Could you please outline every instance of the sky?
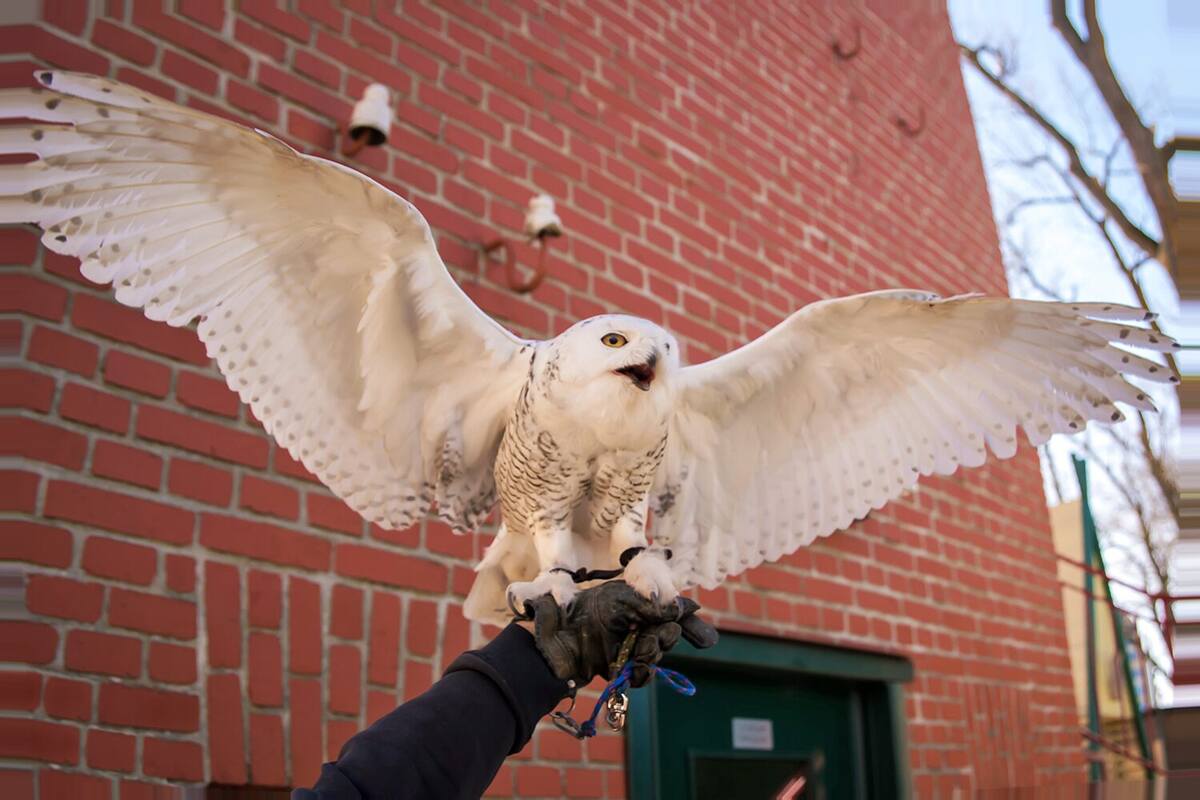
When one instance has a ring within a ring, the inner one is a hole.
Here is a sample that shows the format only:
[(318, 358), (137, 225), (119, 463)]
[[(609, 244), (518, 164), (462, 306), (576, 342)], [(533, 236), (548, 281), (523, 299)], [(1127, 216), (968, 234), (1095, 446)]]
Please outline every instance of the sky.
[[(1089, 80), (1051, 24), (1048, 0), (948, 0), (951, 22), (958, 40), (967, 45), (995, 44), (1012, 57), (1010, 82), (1055, 122), (1071, 140), (1096, 151), (1089, 159), (1089, 167), (1100, 170), (1104, 154), (1118, 137), (1117, 128)], [(1144, 119), (1152, 121), (1160, 142), (1177, 133), (1200, 134), (1200, 46), (1200, 2), (1193, 0), (1109, 0), (1098, 5), (1109, 57), (1126, 92)], [(1038, 281), (1073, 299), (1133, 302), (1133, 295), (1115, 267), (1105, 245), (1075, 207), (1048, 205), (1024, 209), (1009, 228), (1012, 239), (1026, 254)], [(965, 65), (964, 77), (972, 107), (998, 226), (1020, 198), (1063, 195), (1058, 179), (1047, 169), (1038, 178), (1011, 163), (1049, 152), (1060, 155), (1014, 106)], [(1151, 305), (1161, 313), (1162, 328), (1186, 342), (1200, 341), (1200, 315), (1189, 309), (1186, 322), (1171, 280), (1156, 263), (1145, 267)], [(1150, 231), (1156, 226), (1127, 152), (1117, 156), (1113, 185), (1128, 214)], [(1067, 456), (1071, 448), (1062, 436), (1051, 443), (1067, 499), (1078, 494)], [(1093, 484), (1092, 503), (1098, 518), (1105, 518), (1105, 482), (1095, 468), (1088, 471)], [(1172, 172), (1178, 190), (1200, 186), (1199, 159), (1182, 172)], [(1200, 704), (1200, 694), (1174, 693), (1168, 685), (1160, 685), (1160, 701)], [(1010, 278), (1014, 295), (1044, 299), (1027, 280)], [(1141, 582), (1113, 553), (1108, 559), (1110, 574)], [(1199, 371), (1198, 352), (1180, 354), (1184, 372)], [(1150, 629), (1142, 638), (1153, 651), (1161, 652), (1161, 642)], [(1078, 1), (1068, 6), (1078, 29), (1085, 30)], [(1114, 592), (1118, 605), (1133, 604), (1135, 596)]]

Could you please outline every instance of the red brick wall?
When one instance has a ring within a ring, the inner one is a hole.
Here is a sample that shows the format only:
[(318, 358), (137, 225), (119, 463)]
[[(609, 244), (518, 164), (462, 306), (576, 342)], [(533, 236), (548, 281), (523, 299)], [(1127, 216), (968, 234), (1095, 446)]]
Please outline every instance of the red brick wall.
[[(939, 2), (495, 2), (243, 1), (236, 12), (199, 0), (110, 0), (93, 4), (47, 0), (42, 20), (0, 30), (0, 84), (25, 85), (35, 65), (50, 64), (115, 76), (176, 100), (248, 121), (312, 152), (327, 154), (363, 85), (379, 79), (396, 91), (398, 119), (390, 143), (352, 162), (413, 200), (432, 223), (450, 268), (484, 308), (526, 334), (549, 336), (580, 317), (616, 309), (648, 316), (679, 333), (693, 362), (739, 345), (814, 298), (896, 285), (1003, 292), (1006, 287), (948, 21)], [(0, 374), (0, 551), (24, 577), (23, 611), (2, 625), (0, 795), (149, 797), (160, 782), (306, 784), (351, 732), (427, 685), (473, 636), (460, 607), (485, 538), (455, 538), (436, 522), (398, 533), (370, 528), (297, 468), (225, 388), (192, 332), (150, 323), (77, 277), (75, 262), (43, 252), (28, 229), (0, 231), (0, 339), (7, 362)], [(1081, 774), (1060, 604), (1036, 458), (1027, 448), (1015, 461), (934, 482), (851, 530), (701, 596), (723, 627), (900, 652), (917, 665), (907, 704), (912, 775), (918, 796), (1073, 780)], [(499, 773), (494, 795), (623, 797), (622, 740), (606, 734), (584, 745), (546, 729)], [(506, 292), (499, 267), (480, 267), (476, 243), (494, 233), (515, 234), (528, 196), (540, 189), (555, 195), (569, 235), (555, 245), (550, 278), (528, 299)], [(834, 57), (832, 40), (852, 50), (857, 37), (862, 49), (848, 61)]]

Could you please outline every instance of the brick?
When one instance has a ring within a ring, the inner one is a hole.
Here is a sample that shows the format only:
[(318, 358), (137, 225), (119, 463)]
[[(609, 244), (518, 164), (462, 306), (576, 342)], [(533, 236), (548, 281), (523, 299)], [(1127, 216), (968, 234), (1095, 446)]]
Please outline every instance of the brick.
[(396, 686), (398, 675), (400, 627), (401, 621), (401, 607), (399, 598), (393, 594), (381, 592), (372, 593), (368, 654), (368, 679), (371, 683), (391, 687)]
[(186, 370), (182, 370), (178, 373), (176, 385), (176, 397), (185, 406), (231, 418), (237, 418), (241, 404), (237, 394), (230, 390), (224, 381)]
[(51, 675), (47, 680), (44, 690), (43, 702), (46, 713), (52, 717), (82, 721), (87, 721), (91, 718), (92, 704), (92, 685), (84, 681), (72, 680)]
[(21, 457), (74, 470), (81, 469), (86, 455), (87, 439), (80, 434), (58, 426), (23, 417), (0, 417), (0, 455)]
[(245, 783), (247, 778), (245, 763), (246, 750), (243, 729), (242, 705), (240, 683), (237, 675), (230, 674), (210, 675), (207, 682), (207, 714), (208, 746), (212, 781), (235, 785)]
[(72, 562), (73, 538), (68, 531), (56, 527), (23, 520), (9, 519), (0, 521), (0, 560), (9, 561), (16, 561), (52, 567), (65, 568)]
[(245, 84), (232, 80), (228, 80), (226, 86), (226, 97), (230, 104), (272, 124), (279, 119), (279, 105), (274, 96), (263, 92)]
[(332, 712), (358, 715), (360, 708), (361, 682), (361, 654), (357, 647), (346, 645), (335, 645), (329, 648), (329, 708)]
[(289, 682), (290, 717), (289, 734), (293, 785), (310, 786), (315, 783), (323, 761), (321, 682), (316, 679), (294, 679)]
[(603, 777), (605, 772), (593, 769), (569, 768), (566, 771), (566, 796), (570, 798), (599, 798), (604, 796)]
[(17, 800), (26, 800), (35, 796), (34, 783), (34, 773), (30, 771), (11, 769), (0, 769), (0, 796)]
[(342, 500), (326, 495), (309, 492), (306, 498), (306, 507), (308, 523), (319, 527), (356, 536), (361, 536), (364, 524), (363, 519), (359, 514), (351, 509)]
[(516, 788), (518, 796), (527, 797), (560, 797), (562, 793), (561, 775), (557, 769), (527, 765), (519, 765), (516, 770)]
[(202, 545), (212, 550), (239, 555), (272, 563), (312, 570), (326, 570), (329, 566), (331, 545), (325, 539), (272, 525), (208, 513), (201, 516), (200, 540)]
[(190, 557), (172, 553), (167, 553), (165, 557), (166, 586), (169, 590), (178, 593), (190, 594), (195, 591), (196, 579), (196, 561)]
[(355, 47), (326, 31), (318, 31), (316, 42), (317, 49), (337, 63), (343, 64), (346, 68), (359, 72), (376, 81), (384, 83), (394, 93), (407, 94), (411, 85), (411, 80), (407, 73), (398, 68), (388, 61), (371, 55), (366, 51)]
[(157, 490), (161, 482), (163, 462), (159, 456), (141, 449), (107, 440), (96, 441), (93, 451), (91, 467), (93, 474), (148, 489)]
[(252, 569), (248, 573), (247, 581), (248, 587), (248, 617), (250, 626), (276, 629), (280, 626), (282, 619), (282, 592), (281, 579), (278, 574)]
[(98, 19), (93, 23), (92, 38), (93, 43), (130, 61), (145, 66), (151, 66), (158, 48), (153, 41), (102, 19)]
[(305, 51), (296, 51), (294, 61), (294, 67), (300, 73), (335, 90), (340, 86), (342, 73), (341, 68), (326, 60)]
[(454, 533), (449, 526), (439, 520), (427, 519), (425, 523), (425, 547), (433, 552), (461, 559), (476, 560), (474, 536)]
[(62, 320), (66, 309), (67, 291), (62, 287), (26, 274), (5, 272), (0, 274), (0, 313), (20, 313), (52, 321)]
[(227, 507), (232, 499), (233, 477), (229, 470), (181, 458), (172, 458), (168, 474), (168, 490), (173, 494), (221, 507)]
[(73, 630), (67, 633), (64, 661), (66, 667), (72, 671), (101, 674), (119, 677), (137, 678), (141, 673), (142, 643), (138, 639), (106, 633), (83, 630)]
[(186, 544), (191, 542), (194, 519), (190, 512), (159, 503), (67, 481), (51, 480), (46, 490), (45, 515), (108, 530), (171, 544)]
[(331, 608), (330, 631), (333, 635), (346, 639), (360, 639), (363, 634), (363, 592), (358, 589), (342, 585), (335, 585), (332, 590), (331, 597)]
[(298, 15), (279, 9), (273, 0), (245, 0), (240, 5), (240, 10), (252, 18), (300, 42), (305, 42), (309, 40), (311, 31), (309, 23)]
[(137, 742), (136, 737), (119, 733), (101, 730), (93, 728), (88, 730), (85, 748), (87, 765), (93, 769), (132, 773), (136, 766), (136, 756)]
[(276, 715), (251, 714), (249, 726), (250, 730), (250, 780), (257, 785), (268, 786), (287, 786), (285, 761), (285, 742), (283, 718)]
[(268, 449), (268, 444), (264, 436), (240, 431), (209, 421), (197, 419), (165, 409), (144, 405), (139, 407), (137, 414), (136, 433), (142, 438), (175, 446), (185, 450), (260, 469), (266, 466)]
[(406, 628), (406, 648), (409, 653), (421, 656), (432, 656), (436, 650), (438, 635), (438, 612), (436, 604), (427, 600), (411, 599), (408, 603), (408, 616)]
[(264, 62), (260, 62), (257, 68), (259, 83), (266, 89), (280, 93), (285, 97), (331, 120), (341, 123), (348, 118), (352, 107), (348, 102), (284, 71), (276, 68)]
[(160, 398), (165, 397), (169, 391), (171, 372), (168, 367), (148, 359), (111, 349), (105, 356), (103, 370), (104, 379), (106, 383)]
[(444, 566), (421, 559), (363, 545), (351, 544), (338, 544), (335, 549), (335, 568), (338, 574), (345, 576), (402, 588), (409, 588), (431, 592), (445, 592), (447, 584), (448, 572)]
[(299, 518), (299, 493), (294, 489), (284, 484), (248, 475), (242, 477), (239, 495), (239, 507), (253, 511), (293, 521)]
[(227, 667), (236, 668), (241, 665), (241, 644), (242, 640), (240, 578), (238, 568), (227, 564), (207, 562), (204, 569), (204, 588), (206, 627), (209, 665), (213, 667)]
[(407, 660), (404, 665), (404, 698), (406, 702), (418, 696), (430, 688), (433, 682), (432, 665), (422, 662)]
[(286, 44), (281, 38), (258, 26), (252, 25), (240, 18), (235, 21), (234, 34), (235, 40), (267, 55), (277, 62), (283, 61), (286, 53)]
[(253, 631), (249, 638), (249, 661), (248, 696), (255, 705), (269, 707), (279, 707), (283, 705), (283, 667), (281, 643), (277, 636)]
[(111, 795), (111, 780), (105, 777), (43, 769), (39, 773), (38, 780), (40, 796), (44, 798), (72, 798), (72, 800), (108, 800)]
[(151, 583), (156, 573), (157, 553), (151, 548), (98, 536), (91, 536), (85, 542), (81, 564), (84, 570), (92, 575), (145, 586)]
[(55, 392), (55, 380), (49, 376), (24, 369), (0, 369), (0, 407), (25, 409), (42, 413), (46, 413), (50, 410)]
[(151, 679), (161, 682), (181, 685), (194, 684), (197, 679), (197, 653), (194, 647), (171, 644), (155, 641), (151, 641), (148, 664)]
[(325, 725), (326, 747), (325, 760), (336, 760), (343, 746), (357, 731), (357, 724), (352, 721), (341, 719), (329, 719)]
[(196, 634), (196, 604), (189, 601), (113, 587), (110, 593), (108, 615), (108, 622), (115, 627), (155, 634), (178, 639), (194, 639)]
[[(6, 318), (8, 319), (0, 319), (0, 355), (8, 357), (14, 357), (20, 354), (24, 337), (25, 324), (19, 319)], [(31, 354), (30, 359), (34, 359)]]
[(74, 297), (71, 320), (78, 328), (155, 353), (190, 363), (204, 365), (209, 362), (203, 346), (193, 331), (187, 328), (175, 328), (147, 319), (139, 310), (123, 306), (87, 294), (78, 294)]
[(163, 13), (160, 5), (153, 0), (133, 0), (133, 20), (135, 24), (172, 43), (235, 75), (245, 76), (249, 68), (248, 56), (221, 38), (212, 35), (195, 26)]
[(34, 614), (43, 615), (95, 623), (100, 617), (103, 603), (104, 587), (100, 584), (83, 582), (58, 576), (35, 574), (28, 576), (25, 588), (26, 607)]
[(367, 690), (366, 713), (364, 724), (369, 726), (382, 717), (394, 710), (397, 704), (397, 699), (395, 693), (376, 690)]
[(202, 780), (204, 776), (203, 761), (203, 752), (199, 744), (189, 741), (160, 739), (153, 737), (144, 737), (143, 744), (142, 767), (146, 775), (172, 780), (194, 782)]
[(7, 710), (32, 711), (37, 708), (41, 701), (42, 687), (42, 677), (39, 673), (4, 670), (0, 672), (0, 708)]
[(0, 230), (0, 263), (7, 265), (14, 265), (27, 266), (33, 264), (40, 246), (38, 237), (31, 228), (21, 227), (6, 227)]
[(0, 470), (0, 510), (31, 513), (35, 510), (38, 490), (41, 480), (40, 476), (34, 473), (20, 470)]
[(193, 732), (199, 730), (199, 698), (194, 694), (113, 683), (105, 683), (100, 686), (98, 709), (99, 722), (109, 725), (181, 732)]
[(323, 648), (322, 633), (321, 592), (317, 584), (291, 576), (288, 582), (288, 615), (289, 669), (295, 673), (317, 675), (321, 673)]
[(0, 756), (11, 758), (70, 765), (78, 763), (80, 741), (79, 727), (23, 718), (0, 717)]

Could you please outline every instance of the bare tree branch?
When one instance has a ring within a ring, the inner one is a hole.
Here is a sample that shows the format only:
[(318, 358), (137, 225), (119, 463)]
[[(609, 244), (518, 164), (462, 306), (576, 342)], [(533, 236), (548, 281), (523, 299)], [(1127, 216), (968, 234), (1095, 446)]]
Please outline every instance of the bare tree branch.
[(1102, 183), (1089, 173), (1075, 144), (1041, 112), (1002, 79), (988, 70), (981, 61), (980, 54), (985, 51), (981, 48), (973, 48), (960, 44), (960, 48), (969, 63), (990, 83), (1020, 108), (1030, 120), (1037, 125), (1065, 151), (1068, 159), (1070, 172), (1086, 189), (1089, 195), (1105, 209), (1125, 235), (1139, 247), (1150, 254), (1158, 254), (1161, 243), (1135, 223), (1106, 191)]
[[(1071, 24), (1067, 13), (1066, 0), (1051, 0), (1050, 7), (1053, 24), (1089, 75), (1129, 145), (1138, 166), (1143, 186), (1159, 218), (1163, 232), (1162, 253), (1138, 241), (1138, 245), (1154, 256), (1162, 258), (1164, 265), (1174, 273), (1174, 251), (1170, 233), (1174, 214), (1175, 202), (1171, 192), (1167, 169), (1168, 159), (1154, 141), (1154, 133), (1142, 120), (1120, 84), (1108, 58), (1095, 0), (1083, 0), (1084, 14), (1088, 29), (1086, 39)], [(1120, 221), (1117, 225), (1129, 235)]]

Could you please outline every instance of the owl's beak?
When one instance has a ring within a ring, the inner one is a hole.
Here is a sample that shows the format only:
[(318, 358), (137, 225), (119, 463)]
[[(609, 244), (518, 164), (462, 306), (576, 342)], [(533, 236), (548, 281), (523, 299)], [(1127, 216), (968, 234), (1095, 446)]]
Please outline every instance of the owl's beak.
[(649, 391), (655, 376), (655, 369), (658, 357), (656, 352), (651, 352), (646, 362), (642, 363), (629, 365), (615, 370), (617, 374), (626, 375), (641, 391)]

